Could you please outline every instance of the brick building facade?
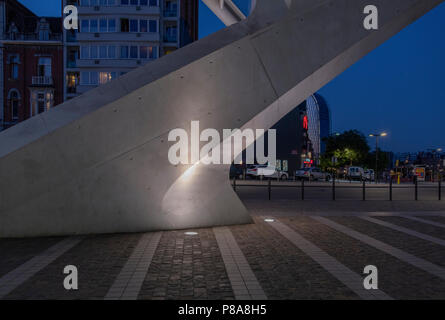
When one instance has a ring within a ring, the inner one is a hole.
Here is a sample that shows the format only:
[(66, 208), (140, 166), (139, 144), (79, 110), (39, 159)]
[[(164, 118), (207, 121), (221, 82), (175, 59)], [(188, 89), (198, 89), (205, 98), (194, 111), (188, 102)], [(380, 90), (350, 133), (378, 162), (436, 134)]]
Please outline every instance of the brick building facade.
[(15, 0), (0, 0), (0, 40), (0, 77), (1, 102), (0, 109), (0, 130), (5, 129), (38, 114), (46, 111), (63, 102), (63, 56), (62, 21), (61, 17), (39, 17)]

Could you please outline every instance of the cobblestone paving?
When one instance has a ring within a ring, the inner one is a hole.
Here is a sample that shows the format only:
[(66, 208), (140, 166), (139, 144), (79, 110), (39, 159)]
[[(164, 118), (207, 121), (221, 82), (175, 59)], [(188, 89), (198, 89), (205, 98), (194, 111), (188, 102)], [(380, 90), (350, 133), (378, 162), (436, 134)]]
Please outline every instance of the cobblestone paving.
[[(396, 299), (445, 299), (445, 281), (431, 275), (378, 250), (359, 241), (349, 237), (307, 217), (295, 217), (297, 218), (280, 219), (300, 234), (358, 274), (363, 274), (364, 267), (368, 265), (376, 265), (379, 271), (379, 289)], [(333, 217), (328, 219), (336, 220)]]
[(349, 289), (277, 232), (270, 227), (263, 224), (260, 219), (256, 218), (256, 225), (236, 226), (230, 228), (244, 254), (257, 278), (269, 299), (358, 299), (358, 297)]
[[(228, 227), (268, 299), (359, 299), (357, 295), (258, 216), (254, 216), (255, 224)], [(235, 299), (234, 295), (213, 229), (199, 229), (197, 235), (184, 235), (185, 231), (173, 231), (163, 232), (137, 299)], [(143, 234), (89, 236), (54, 260), (7, 295), (4, 299), (103, 299), (137, 246)], [(308, 216), (300, 215), (289, 215), (278, 215), (280, 221), (355, 273), (362, 275), (365, 265), (377, 265), (379, 272), (379, 289), (395, 299), (445, 299), (445, 281), (429, 273), (340, 232)], [(445, 266), (445, 247), (356, 217), (336, 215), (328, 216), (328, 219), (437, 265)], [(14, 270), (64, 239), (59, 237), (31, 239), (0, 239), (0, 277)], [(374, 218), (445, 240), (445, 229), (397, 216), (375, 216)], [(63, 270), (66, 265), (75, 265), (79, 272), (79, 291), (66, 291), (63, 286), (64, 275)], [(418, 215), (424, 219), (445, 224), (445, 217)]]
[[(102, 299), (106, 294), (108, 289), (124, 264), (130, 255), (136, 244), (140, 234), (131, 234), (127, 235), (102, 235), (89, 237), (76, 246), (15, 290), (5, 298), (7, 299)], [(63, 286), (63, 281), (66, 276), (63, 272), (66, 265), (73, 265), (78, 268), (79, 276), (79, 290), (65, 290)]]
[(234, 295), (232, 291), (230, 283), (225, 270), (223, 261), (212, 229), (200, 229), (197, 236), (188, 236), (183, 233), (186, 231), (180, 231), (164, 232), (141, 289), (138, 299), (234, 299)]
[(25, 239), (0, 239), (0, 277), (11, 271), (32, 258), (58, 242), (63, 238), (57, 237), (47, 237), (49, 238)]
[(353, 217), (330, 217), (331, 220), (344, 225), (354, 230), (379, 240), (389, 245), (393, 246), (413, 255), (443, 267), (445, 264), (445, 247), (394, 230), (366, 221)]
[(411, 220), (401, 217), (372, 217), (380, 220), (387, 222), (395, 224), (395, 225), (407, 228), (411, 230), (426, 234), (437, 238), (445, 240), (445, 229), (438, 227)]

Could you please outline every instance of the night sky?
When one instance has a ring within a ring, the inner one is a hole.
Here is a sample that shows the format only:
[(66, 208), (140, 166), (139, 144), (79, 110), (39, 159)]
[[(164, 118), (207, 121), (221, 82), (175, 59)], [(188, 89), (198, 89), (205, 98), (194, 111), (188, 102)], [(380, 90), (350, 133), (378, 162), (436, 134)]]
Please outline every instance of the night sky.
[[(445, 148), (445, 4), (443, 4), (407, 28), (367, 56), (319, 91), (326, 99), (330, 105), (333, 119), (333, 132), (339, 132), (355, 128), (366, 134), (385, 131), (389, 136), (381, 140), (382, 148), (389, 151), (402, 152), (412, 152), (435, 148)], [(61, 0), (19, 0), (38, 15), (49, 16), (61, 16)], [(200, 38), (225, 27), (201, 2), (200, 7)], [(247, 14), (249, 0), (234, 0)], [(371, 146), (375, 142), (370, 140)]]

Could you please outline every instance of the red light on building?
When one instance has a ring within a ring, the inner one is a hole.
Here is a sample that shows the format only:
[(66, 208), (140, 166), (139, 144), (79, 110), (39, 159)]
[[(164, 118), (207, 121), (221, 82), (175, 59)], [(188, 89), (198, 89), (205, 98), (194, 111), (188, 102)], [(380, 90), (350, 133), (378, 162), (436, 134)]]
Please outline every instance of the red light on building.
[(306, 114), (303, 119), (303, 128), (306, 130), (308, 130), (308, 118)]

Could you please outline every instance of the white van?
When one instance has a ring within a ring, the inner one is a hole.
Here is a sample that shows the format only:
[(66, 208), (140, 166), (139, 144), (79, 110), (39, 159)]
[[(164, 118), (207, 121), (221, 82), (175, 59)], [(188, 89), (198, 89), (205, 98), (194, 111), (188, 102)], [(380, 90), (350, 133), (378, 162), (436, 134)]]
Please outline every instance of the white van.
[(354, 180), (361, 180), (364, 176), (364, 169), (361, 167), (349, 167), (348, 170), (347, 175), (349, 179)]

